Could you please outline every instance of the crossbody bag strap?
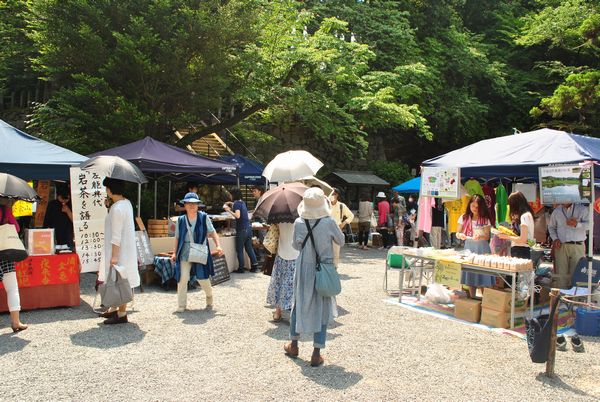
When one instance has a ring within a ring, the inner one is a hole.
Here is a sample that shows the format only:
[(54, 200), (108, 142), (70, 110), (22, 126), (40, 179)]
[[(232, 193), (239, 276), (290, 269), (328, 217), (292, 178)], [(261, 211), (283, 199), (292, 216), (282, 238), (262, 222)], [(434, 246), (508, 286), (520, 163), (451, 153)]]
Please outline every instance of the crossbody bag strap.
[[(188, 231), (188, 237), (190, 244), (194, 243), (194, 241), (191, 228), (191, 223), (190, 223), (188, 218), (186, 214), (184, 217)], [(196, 224), (198, 224), (198, 218), (196, 221)]]
[[(303, 241), (302, 245), (302, 249), (304, 248), (310, 236), (307, 234), (307, 235)], [(309, 234), (311, 233), (311, 229), (309, 225), (307, 220), (305, 220), (305, 222), (307, 226), (308, 232)], [(318, 219), (313, 227), (314, 228), (319, 223), (320, 219)]]
[[(315, 223), (313, 227), (311, 228), (309, 223), (306, 219), (305, 222), (308, 232), (307, 238), (310, 237), (315, 253), (316, 257), (317, 267), (319, 267), (320, 261), (320, 260), (316, 247), (316, 243), (315, 243), (312, 231), (318, 224), (321, 220), (319, 218)], [(306, 243), (306, 238), (305, 241)]]

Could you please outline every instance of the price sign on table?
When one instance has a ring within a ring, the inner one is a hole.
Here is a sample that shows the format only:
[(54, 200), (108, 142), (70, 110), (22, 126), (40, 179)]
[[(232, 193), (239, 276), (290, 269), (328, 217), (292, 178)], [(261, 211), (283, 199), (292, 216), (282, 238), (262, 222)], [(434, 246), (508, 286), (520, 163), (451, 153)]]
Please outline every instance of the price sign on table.
[(453, 262), (449, 261), (437, 260), (434, 271), (434, 282), (442, 284), (447, 286), (452, 289), (460, 289), (461, 285), (460, 281), (461, 279), (461, 269), (462, 267), (460, 263)]

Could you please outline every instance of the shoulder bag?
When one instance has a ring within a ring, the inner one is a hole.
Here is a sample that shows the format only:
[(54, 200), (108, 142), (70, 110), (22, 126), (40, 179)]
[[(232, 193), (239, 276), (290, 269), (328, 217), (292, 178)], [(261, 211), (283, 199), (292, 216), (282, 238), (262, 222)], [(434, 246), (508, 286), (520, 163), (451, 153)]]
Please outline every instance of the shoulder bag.
[[(189, 254), (188, 261), (192, 263), (207, 264), (208, 258), (208, 246), (207, 241), (208, 233), (205, 234), (205, 239), (203, 243), (195, 243), (194, 241), (190, 223), (187, 216), (185, 216), (185, 219), (188, 231), (188, 236), (190, 244), (190, 249)], [(196, 221), (196, 225), (203, 223), (204, 222), (200, 222), (200, 217), (199, 214)]]
[[(29, 256), (22, 242), (19, 237), (14, 225), (9, 223), (5, 223), (0, 226), (0, 259), (7, 260), (13, 262), (18, 262), (23, 260)], [(0, 213), (2, 213), (2, 222), (6, 222), (5, 211), (0, 208)]]
[(271, 254), (276, 254), (278, 249), (279, 229), (277, 224), (272, 224), (269, 229), (263, 240), (263, 247)]
[(117, 307), (128, 303), (133, 300), (133, 292), (127, 278), (122, 277), (118, 270), (111, 264), (104, 283), (99, 284), (98, 288), (101, 298), (101, 303), (106, 307)]
[(341, 293), (341, 283), (339, 275), (337, 272), (333, 263), (327, 263), (321, 262), (317, 251), (316, 246), (312, 232), (312, 229), (317, 226), (320, 221), (319, 218), (311, 229), (308, 220), (304, 220), (308, 230), (308, 234), (303, 243), (303, 249), (309, 237), (310, 237), (316, 256), (316, 274), (315, 287), (319, 295), (323, 297), (332, 297)]

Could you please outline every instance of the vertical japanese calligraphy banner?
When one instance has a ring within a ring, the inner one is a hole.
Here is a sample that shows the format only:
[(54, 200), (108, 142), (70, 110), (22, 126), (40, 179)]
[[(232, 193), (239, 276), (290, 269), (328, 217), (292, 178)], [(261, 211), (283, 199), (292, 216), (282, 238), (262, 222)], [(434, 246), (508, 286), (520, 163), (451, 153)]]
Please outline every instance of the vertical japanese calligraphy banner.
[(106, 195), (106, 191), (102, 184), (104, 177), (96, 172), (88, 170), (84, 171), (73, 166), (70, 171), (71, 183), (71, 195), (73, 210), (73, 218), (76, 249), (80, 259), (82, 272), (98, 272), (103, 261), (104, 247), (104, 223), (107, 212), (104, 202)]
[(37, 204), (35, 215), (35, 223), (34, 227), (39, 228), (43, 227), (43, 223), (47, 207), (49, 201), (50, 185), (50, 181), (44, 180), (37, 182), (36, 191), (41, 198), (41, 200)]

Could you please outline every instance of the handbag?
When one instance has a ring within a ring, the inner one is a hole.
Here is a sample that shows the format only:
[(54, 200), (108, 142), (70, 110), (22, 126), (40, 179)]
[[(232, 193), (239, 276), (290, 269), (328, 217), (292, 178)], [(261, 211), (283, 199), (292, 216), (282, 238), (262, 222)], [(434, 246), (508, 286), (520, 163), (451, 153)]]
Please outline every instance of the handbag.
[[(192, 233), (191, 226), (186, 215), (185, 219), (188, 231), (188, 236), (190, 244), (190, 249), (188, 259), (189, 262), (194, 263), (198, 263), (203, 265), (207, 264), (208, 258), (208, 252), (207, 237), (206, 235), (203, 243), (195, 243), (193, 239)], [(197, 224), (201, 222), (197, 222)]]
[(133, 293), (128, 279), (123, 277), (115, 267), (111, 265), (105, 281), (104, 283), (99, 284), (98, 288), (101, 298), (101, 303), (106, 307), (117, 307), (128, 303), (133, 300)]
[(315, 287), (319, 295), (323, 297), (332, 297), (341, 293), (341, 283), (339, 275), (337, 272), (333, 263), (327, 263), (321, 262), (318, 254), (312, 232), (312, 229), (317, 226), (321, 219), (318, 219), (313, 227), (311, 228), (308, 220), (304, 220), (308, 230), (308, 234), (303, 243), (303, 249), (309, 237), (310, 237), (316, 256), (316, 272)]
[(372, 228), (376, 228), (377, 226), (377, 218), (376, 220), (375, 215), (372, 211), (370, 219), (370, 227)]
[(556, 297), (549, 315), (541, 315), (536, 318), (525, 318), (527, 343), (531, 360), (535, 363), (544, 363), (547, 361), (550, 347), (552, 326), (552, 322), (560, 297)]
[(272, 274), (275, 259), (275, 255), (271, 254), (267, 254), (265, 257), (264, 263), (263, 264), (262, 271), (264, 275), (271, 276)]
[(0, 259), (1, 259), (13, 262), (18, 262), (23, 260), (29, 256), (22, 242), (19, 237), (14, 224), (7, 224), (0, 225)]
[(277, 224), (272, 224), (269, 229), (263, 240), (263, 247), (271, 254), (277, 254), (279, 235), (279, 228)]

